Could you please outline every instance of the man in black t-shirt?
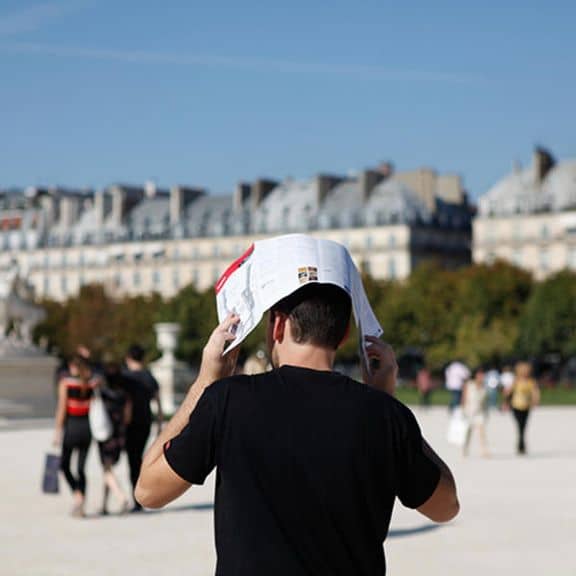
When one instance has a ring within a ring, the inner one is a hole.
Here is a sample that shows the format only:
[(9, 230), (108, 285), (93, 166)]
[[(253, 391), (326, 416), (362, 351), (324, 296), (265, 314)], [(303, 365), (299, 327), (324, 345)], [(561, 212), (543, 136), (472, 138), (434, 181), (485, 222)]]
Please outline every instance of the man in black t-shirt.
[(135, 496), (143, 505), (155, 508), (174, 500), (193, 484), (202, 484), (214, 467), (217, 471), (215, 510), (217, 561), (216, 574), (257, 576), (340, 575), (383, 575), (385, 571), (384, 545), (395, 499), (436, 521), (447, 521), (456, 515), (459, 508), (454, 480), (448, 468), (428, 446), (411, 411), (393, 397), (397, 367), (392, 349), (377, 338), (367, 337), (369, 368), (364, 369), (364, 385), (332, 370), (336, 349), (345, 337), (350, 317), (350, 297), (334, 285), (310, 284), (281, 301), (269, 311), (267, 331), (268, 347), (274, 371), (254, 376), (233, 376), (235, 350), (223, 356), (223, 349), (232, 339), (238, 316), (229, 316), (212, 334), (204, 350), (200, 373), (182, 406), (146, 455)]
[[(128, 350), (125, 360), (126, 367), (122, 372), (125, 388), (131, 399), (132, 403), (131, 419), (126, 431), (126, 449), (130, 471), (130, 477), (133, 488), (135, 488), (140, 473), (144, 451), (151, 431), (152, 419), (151, 402), (156, 401), (157, 422), (160, 429), (162, 421), (162, 410), (159, 397), (159, 386), (157, 381), (144, 365), (145, 350), (140, 345), (132, 345)], [(141, 510), (141, 506), (136, 500), (132, 511), (137, 512)]]

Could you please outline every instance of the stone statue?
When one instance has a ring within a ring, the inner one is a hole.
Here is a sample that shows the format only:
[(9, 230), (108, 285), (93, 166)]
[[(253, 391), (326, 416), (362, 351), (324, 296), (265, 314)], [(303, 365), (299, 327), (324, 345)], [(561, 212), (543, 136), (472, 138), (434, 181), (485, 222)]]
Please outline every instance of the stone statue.
[(0, 356), (15, 355), (25, 355), (39, 353), (32, 341), (33, 328), (44, 319), (45, 313), (42, 308), (33, 303), (34, 297), (33, 287), (27, 281), (26, 274), (22, 274), (18, 262), (13, 260), (7, 268), (0, 270)]

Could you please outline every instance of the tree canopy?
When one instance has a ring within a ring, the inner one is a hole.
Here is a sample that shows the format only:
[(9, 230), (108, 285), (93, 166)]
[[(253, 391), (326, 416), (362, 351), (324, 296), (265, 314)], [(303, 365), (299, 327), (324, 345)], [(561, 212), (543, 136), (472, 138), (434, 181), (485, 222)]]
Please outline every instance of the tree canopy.
[[(392, 344), (399, 354), (406, 350), (419, 351), (432, 369), (438, 369), (454, 358), (461, 358), (472, 366), (487, 363), (498, 363), (519, 355), (538, 356), (553, 352), (566, 358), (576, 353), (576, 274), (564, 271), (540, 283), (533, 282), (531, 275), (503, 261), (490, 265), (476, 265), (456, 270), (445, 270), (434, 264), (421, 265), (404, 281), (392, 282), (377, 281), (369, 277), (364, 278), (366, 293), (385, 331), (384, 338)], [(46, 319), (36, 329), (35, 337), (63, 354), (69, 354), (80, 344), (89, 346), (97, 357), (121, 358), (130, 344), (136, 341), (156, 355), (154, 322), (173, 321), (182, 325), (177, 356), (191, 363), (199, 363), (203, 346), (217, 321), (214, 291), (199, 292), (192, 286), (185, 287), (173, 298), (164, 301), (159, 295), (111, 299), (100, 285), (84, 286), (79, 295), (63, 303), (45, 301)], [(349, 337), (339, 351), (339, 361), (352, 362), (357, 359), (358, 345), (356, 330), (352, 325)], [(263, 321), (244, 343), (243, 350), (247, 355), (264, 345), (265, 330)]]

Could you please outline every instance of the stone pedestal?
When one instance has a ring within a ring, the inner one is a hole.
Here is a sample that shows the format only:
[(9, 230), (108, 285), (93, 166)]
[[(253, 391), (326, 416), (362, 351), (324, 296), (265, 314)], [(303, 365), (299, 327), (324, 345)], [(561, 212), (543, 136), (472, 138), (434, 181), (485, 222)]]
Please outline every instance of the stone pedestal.
[(38, 355), (24, 356), (0, 357), (0, 418), (52, 418), (55, 412), (56, 404), (56, 395), (55, 370), (58, 363), (57, 359), (50, 356), (37, 354)]
[(160, 397), (163, 411), (167, 414), (171, 414), (176, 410), (175, 394), (175, 390), (185, 388), (191, 384), (193, 376), (190, 370), (186, 364), (177, 360), (173, 354), (177, 346), (180, 327), (177, 323), (159, 323), (154, 326), (157, 336), (157, 343), (158, 347), (162, 353), (162, 357), (149, 365), (152, 373), (159, 383), (160, 387)]

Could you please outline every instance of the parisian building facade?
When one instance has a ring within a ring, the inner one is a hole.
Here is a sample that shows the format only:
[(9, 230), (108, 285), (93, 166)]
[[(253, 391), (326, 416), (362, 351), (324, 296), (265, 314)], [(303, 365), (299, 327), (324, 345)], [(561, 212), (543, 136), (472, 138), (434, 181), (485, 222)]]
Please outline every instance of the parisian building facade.
[(62, 301), (77, 294), (83, 285), (96, 283), (104, 285), (109, 294), (115, 297), (156, 293), (169, 298), (191, 283), (200, 291), (212, 287), (230, 262), (241, 254), (256, 240), (283, 234), (302, 233), (337, 241), (347, 246), (360, 270), (378, 279), (404, 279), (423, 261), (435, 260), (449, 269), (469, 264), (471, 260), (471, 222), (473, 211), (458, 175), (442, 175), (431, 169), (424, 168), (409, 172), (395, 172), (389, 163), (353, 176), (320, 175), (305, 181), (260, 179), (251, 183), (238, 183), (234, 194), (209, 196), (203, 188), (176, 186), (166, 191), (149, 183), (141, 187), (116, 185), (97, 191), (39, 187), (0, 191), (0, 272), (16, 265), (33, 286), (37, 297)]
[(563, 269), (576, 270), (576, 160), (557, 162), (547, 150), (537, 148), (534, 153), (532, 165), (526, 168), (516, 167), (479, 199), (479, 212), (473, 223), (473, 260), (479, 263), (490, 263), (497, 259), (505, 260), (532, 273), (536, 279), (541, 280)]

